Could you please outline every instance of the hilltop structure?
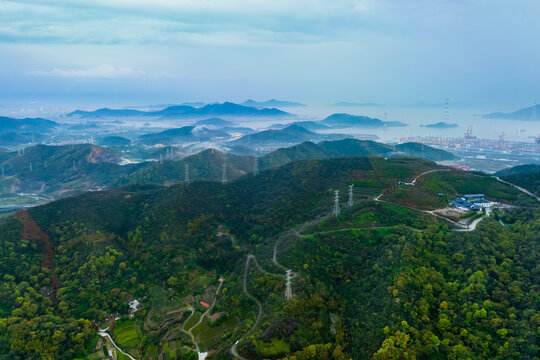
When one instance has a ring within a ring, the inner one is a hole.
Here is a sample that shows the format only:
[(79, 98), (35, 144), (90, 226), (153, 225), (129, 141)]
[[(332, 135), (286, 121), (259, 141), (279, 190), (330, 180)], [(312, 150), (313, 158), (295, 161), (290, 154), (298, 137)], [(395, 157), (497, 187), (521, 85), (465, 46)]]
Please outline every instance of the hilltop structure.
[(450, 203), (460, 210), (469, 211), (478, 211), (484, 208), (489, 208), (497, 203), (490, 201), (486, 199), (484, 194), (466, 194), (462, 196), (457, 198), (450, 201)]

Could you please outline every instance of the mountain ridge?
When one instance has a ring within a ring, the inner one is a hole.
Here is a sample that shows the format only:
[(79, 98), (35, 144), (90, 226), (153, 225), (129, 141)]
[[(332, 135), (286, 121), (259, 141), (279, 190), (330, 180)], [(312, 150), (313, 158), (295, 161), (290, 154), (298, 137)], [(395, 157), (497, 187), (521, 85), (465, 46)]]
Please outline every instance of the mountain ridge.
[(126, 109), (114, 109), (104, 108), (93, 111), (87, 111), (77, 110), (67, 114), (66, 117), (91, 118), (116, 117), (157, 117), (166, 119), (177, 118), (189, 118), (209, 116), (245, 116), (268, 117), (276, 117), (289, 116), (290, 114), (281, 110), (273, 108), (267, 108), (259, 109), (240, 105), (229, 102), (225, 102), (220, 104), (208, 104), (202, 107), (196, 107), (184, 105), (180, 105), (170, 106), (160, 110), (152, 111), (145, 111)]

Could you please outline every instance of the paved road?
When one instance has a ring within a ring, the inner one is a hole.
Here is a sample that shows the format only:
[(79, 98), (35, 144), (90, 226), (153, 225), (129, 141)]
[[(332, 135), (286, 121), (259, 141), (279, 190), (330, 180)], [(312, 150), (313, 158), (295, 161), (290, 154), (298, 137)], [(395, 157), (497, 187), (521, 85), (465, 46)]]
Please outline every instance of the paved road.
[(422, 173), (416, 176), (411, 182), (407, 183), (404, 184), (408, 185), (415, 185), (417, 179), (427, 174), (435, 172), (450, 171), (449, 169), (433, 169), (435, 170), (430, 170)]
[(485, 218), (485, 216), (483, 216), (479, 218), (474, 220), (474, 221), (467, 226), (467, 228), (460, 229), (456, 229), (455, 231), (459, 231), (463, 232), (472, 231), (476, 229), (477, 224)]
[(123, 354), (128, 357), (132, 360), (136, 360), (136, 359), (127, 353), (122, 350), (114, 341), (111, 336), (107, 333), (107, 331), (109, 327), (105, 328), (107, 329), (100, 329), (98, 333), (100, 336), (109, 338), (109, 339), (115, 348)]
[(495, 177), (496, 179), (501, 182), (514, 187), (515, 188), (528, 195), (533, 197), (538, 201), (540, 202), (540, 197), (539, 197), (527, 190), (521, 187), (507, 181), (503, 180), (496, 176)]

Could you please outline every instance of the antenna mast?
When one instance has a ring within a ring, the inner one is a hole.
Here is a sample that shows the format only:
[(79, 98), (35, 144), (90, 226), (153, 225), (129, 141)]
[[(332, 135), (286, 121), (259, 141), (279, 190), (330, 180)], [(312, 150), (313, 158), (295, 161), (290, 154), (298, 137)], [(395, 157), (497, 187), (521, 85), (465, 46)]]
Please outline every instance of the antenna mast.
[(336, 217), (338, 217), (340, 214), (339, 196), (339, 190), (335, 190), (334, 206), (332, 211), (332, 215)]

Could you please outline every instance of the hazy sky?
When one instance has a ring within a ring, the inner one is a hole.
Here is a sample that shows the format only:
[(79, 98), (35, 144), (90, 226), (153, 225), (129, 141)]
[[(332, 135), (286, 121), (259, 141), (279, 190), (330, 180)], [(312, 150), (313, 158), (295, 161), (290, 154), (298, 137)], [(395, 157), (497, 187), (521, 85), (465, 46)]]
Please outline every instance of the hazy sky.
[(121, 105), (191, 101), (212, 101), (278, 98), (320, 104), (342, 101), (375, 102), (388, 104), (437, 103), (449, 98), (455, 101), (487, 105), (497, 110), (530, 105), (536, 99), (540, 101), (540, 0), (530, 0), (275, 0), (102, 0), (10, 1), (0, 0), (0, 106), (21, 102)]

